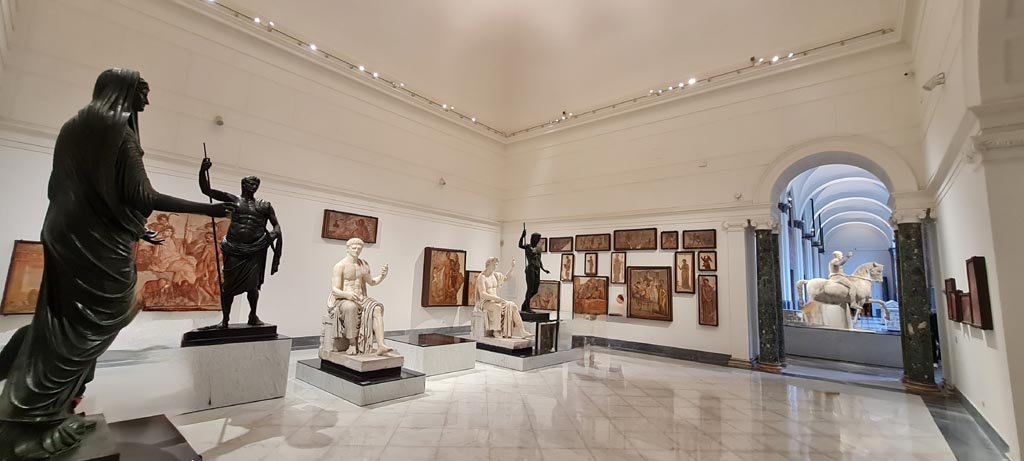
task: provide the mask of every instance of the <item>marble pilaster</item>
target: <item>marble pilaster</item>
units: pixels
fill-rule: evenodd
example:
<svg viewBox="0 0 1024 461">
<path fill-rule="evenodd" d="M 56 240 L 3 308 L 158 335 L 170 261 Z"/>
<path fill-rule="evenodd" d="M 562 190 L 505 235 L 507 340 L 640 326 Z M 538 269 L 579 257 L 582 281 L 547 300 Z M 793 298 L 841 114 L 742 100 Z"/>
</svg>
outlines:
<svg viewBox="0 0 1024 461">
<path fill-rule="evenodd" d="M 757 270 L 757 307 L 759 342 L 758 368 L 763 371 L 778 372 L 782 370 L 782 325 L 781 301 L 778 243 L 779 238 L 778 234 L 773 233 L 771 227 L 759 225 L 755 232 L 755 246 Z"/>
<path fill-rule="evenodd" d="M 920 220 L 924 216 L 899 213 L 894 213 L 894 219 L 897 223 L 897 253 L 900 320 L 902 333 L 902 351 L 904 367 L 904 383 L 908 390 L 915 392 L 934 392 L 938 390 L 934 378 L 932 332 L 930 324 L 930 315 L 931 311 L 927 287 L 926 272 L 923 238 L 923 227 Z"/>
</svg>

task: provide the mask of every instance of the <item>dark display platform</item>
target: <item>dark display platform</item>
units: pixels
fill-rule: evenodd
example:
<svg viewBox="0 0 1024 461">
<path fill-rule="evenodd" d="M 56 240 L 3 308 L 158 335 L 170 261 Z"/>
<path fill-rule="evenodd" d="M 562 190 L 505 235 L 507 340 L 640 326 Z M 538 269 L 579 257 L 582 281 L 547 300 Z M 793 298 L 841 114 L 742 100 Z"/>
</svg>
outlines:
<svg viewBox="0 0 1024 461">
<path fill-rule="evenodd" d="M 498 353 L 519 357 L 526 357 L 535 355 L 534 347 L 530 346 L 518 349 L 509 349 L 488 344 L 478 341 L 476 345 L 477 349 L 485 350 Z"/>
<path fill-rule="evenodd" d="M 360 386 L 367 386 L 423 376 L 423 374 L 403 368 L 394 368 L 361 373 L 355 371 L 328 361 L 317 358 L 315 359 L 300 360 L 299 363 L 322 371 Z"/>
<path fill-rule="evenodd" d="M 197 329 L 185 333 L 182 338 L 181 347 L 187 347 L 264 340 L 278 338 L 276 325 L 251 326 L 243 323 L 229 324 L 228 328 L 207 330 Z"/>
<path fill-rule="evenodd" d="M 448 345 L 473 342 L 474 340 L 444 334 L 434 333 L 424 333 L 422 334 L 413 334 L 397 336 L 389 336 L 384 339 L 386 339 L 421 347 L 427 347 Z"/>
<path fill-rule="evenodd" d="M 126 458 L 121 457 L 119 448 L 103 415 L 88 415 L 87 420 L 97 423 L 94 430 L 83 440 L 79 446 L 71 451 L 51 459 L 59 461 L 115 461 Z"/>
<path fill-rule="evenodd" d="M 546 322 L 551 321 L 551 316 L 550 312 L 538 312 L 520 312 L 521 317 L 524 322 Z"/>
<path fill-rule="evenodd" d="M 109 425 L 110 432 L 115 440 L 123 461 L 201 461 L 203 457 L 195 451 L 172 423 L 164 415 L 160 415 L 113 423 Z"/>
</svg>

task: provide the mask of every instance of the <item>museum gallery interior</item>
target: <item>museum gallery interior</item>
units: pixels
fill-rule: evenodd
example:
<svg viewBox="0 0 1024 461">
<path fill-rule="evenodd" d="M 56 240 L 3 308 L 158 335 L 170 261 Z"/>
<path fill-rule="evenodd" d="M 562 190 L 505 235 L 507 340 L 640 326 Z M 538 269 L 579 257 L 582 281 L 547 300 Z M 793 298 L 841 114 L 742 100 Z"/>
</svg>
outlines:
<svg viewBox="0 0 1024 461">
<path fill-rule="evenodd" d="M 0 281 L 0 461 L 27 460 L 972 460 L 1024 460 L 1024 334 L 1024 313 L 1010 287 L 1022 278 L 1024 211 L 1024 0 L 639 0 L 377 0 L 0 0 L 0 259 Z"/>
</svg>

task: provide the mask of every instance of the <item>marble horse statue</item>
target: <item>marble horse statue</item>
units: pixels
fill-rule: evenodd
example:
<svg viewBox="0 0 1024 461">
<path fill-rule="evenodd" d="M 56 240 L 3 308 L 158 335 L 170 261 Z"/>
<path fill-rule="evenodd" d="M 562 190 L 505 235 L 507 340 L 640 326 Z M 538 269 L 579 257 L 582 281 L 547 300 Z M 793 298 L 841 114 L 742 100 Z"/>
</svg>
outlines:
<svg viewBox="0 0 1024 461">
<path fill-rule="evenodd" d="M 801 296 L 808 301 L 816 301 L 823 304 L 832 304 L 845 307 L 847 312 L 856 311 L 847 328 L 852 328 L 858 320 L 862 310 L 862 305 L 868 303 L 876 303 L 884 306 L 884 301 L 870 298 L 872 283 L 881 283 L 883 279 L 883 267 L 880 263 L 870 262 L 861 265 L 851 275 L 841 274 L 834 274 L 827 278 L 818 278 L 807 280 L 800 280 L 796 283 L 796 287 Z M 886 322 L 888 322 L 888 311 L 884 309 Z"/>
</svg>

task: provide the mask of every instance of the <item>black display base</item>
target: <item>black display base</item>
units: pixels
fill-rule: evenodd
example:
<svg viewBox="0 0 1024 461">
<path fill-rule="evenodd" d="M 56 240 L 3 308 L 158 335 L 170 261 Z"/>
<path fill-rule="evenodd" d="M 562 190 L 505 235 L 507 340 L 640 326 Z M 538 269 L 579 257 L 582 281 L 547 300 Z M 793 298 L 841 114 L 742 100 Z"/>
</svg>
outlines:
<svg viewBox="0 0 1024 461">
<path fill-rule="evenodd" d="M 266 324 L 261 326 L 253 326 L 246 324 L 238 324 L 232 323 L 226 328 L 208 329 L 210 330 L 197 329 L 185 333 L 182 338 L 181 347 L 199 346 L 264 340 L 277 338 L 277 325 Z"/>
<path fill-rule="evenodd" d="M 203 457 L 195 451 L 172 423 L 164 415 L 160 415 L 113 423 L 109 425 L 110 432 L 113 436 L 121 453 L 122 460 L 171 461 L 201 461 Z"/>
<path fill-rule="evenodd" d="M 402 368 L 393 368 L 361 373 L 326 360 L 316 359 L 301 360 L 299 362 L 345 380 L 361 386 L 365 386 L 398 380 L 422 376 L 424 374 Z"/>
<path fill-rule="evenodd" d="M 525 357 L 534 355 L 534 349 L 531 345 L 525 348 L 515 349 L 510 349 L 496 346 L 477 341 L 476 344 L 478 349 L 480 349 L 503 354 L 520 357 Z"/>
<path fill-rule="evenodd" d="M 521 317 L 524 322 L 544 322 L 551 321 L 549 312 L 520 312 Z"/>
</svg>

